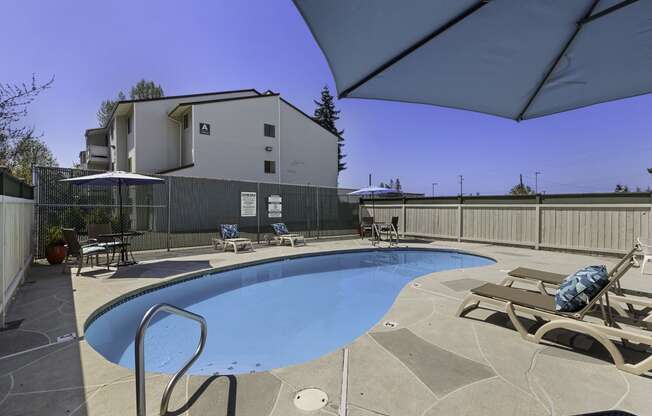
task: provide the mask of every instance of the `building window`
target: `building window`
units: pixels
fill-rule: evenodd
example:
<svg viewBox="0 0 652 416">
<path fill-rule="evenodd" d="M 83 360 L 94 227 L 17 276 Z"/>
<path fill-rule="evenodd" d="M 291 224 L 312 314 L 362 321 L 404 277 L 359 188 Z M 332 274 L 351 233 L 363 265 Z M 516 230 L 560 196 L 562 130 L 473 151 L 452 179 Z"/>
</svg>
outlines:
<svg viewBox="0 0 652 416">
<path fill-rule="evenodd" d="M 276 172 L 275 167 L 275 161 L 271 161 L 268 160 L 264 161 L 264 169 L 265 173 L 272 174 L 273 174 Z"/>
<path fill-rule="evenodd" d="M 131 118 L 129 117 L 127 117 L 127 133 L 130 134 L 131 132 Z"/>
<path fill-rule="evenodd" d="M 128 159 L 128 172 L 132 172 L 132 159 L 130 156 Z"/>
<path fill-rule="evenodd" d="M 184 130 L 188 128 L 189 126 L 189 118 L 188 114 L 184 114 L 183 119 L 183 128 Z"/>
<path fill-rule="evenodd" d="M 269 124 L 264 124 L 264 136 L 267 137 L 275 137 L 275 125 Z"/>
</svg>

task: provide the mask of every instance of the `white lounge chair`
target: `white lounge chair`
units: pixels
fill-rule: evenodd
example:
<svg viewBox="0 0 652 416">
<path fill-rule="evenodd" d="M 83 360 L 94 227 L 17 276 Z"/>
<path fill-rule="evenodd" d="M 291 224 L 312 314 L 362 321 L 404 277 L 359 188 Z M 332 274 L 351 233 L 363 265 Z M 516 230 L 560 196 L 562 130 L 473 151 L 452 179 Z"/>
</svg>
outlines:
<svg viewBox="0 0 652 416">
<path fill-rule="evenodd" d="M 215 249 L 222 247 L 223 251 L 226 251 L 228 247 L 233 248 L 234 253 L 238 253 L 239 248 L 245 249 L 249 247 L 250 251 L 254 251 L 252 241 L 248 238 L 242 238 L 240 235 L 237 224 L 220 224 L 220 238 L 215 238 L 211 240 Z"/>
<path fill-rule="evenodd" d="M 292 247 L 295 247 L 296 243 L 302 242 L 305 246 L 305 238 L 302 234 L 290 233 L 284 223 L 276 223 L 271 225 L 274 232 L 274 240 L 278 241 L 280 246 L 285 242 L 289 242 Z"/>
</svg>

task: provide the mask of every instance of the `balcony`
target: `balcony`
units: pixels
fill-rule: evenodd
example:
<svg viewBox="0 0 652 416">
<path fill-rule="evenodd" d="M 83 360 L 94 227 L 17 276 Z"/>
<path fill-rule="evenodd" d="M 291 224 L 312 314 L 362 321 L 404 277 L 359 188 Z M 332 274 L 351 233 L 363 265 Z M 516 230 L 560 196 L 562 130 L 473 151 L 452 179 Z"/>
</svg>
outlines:
<svg viewBox="0 0 652 416">
<path fill-rule="evenodd" d="M 110 160 L 109 153 L 109 146 L 91 145 L 87 145 L 86 154 L 86 159 L 87 165 L 89 169 L 107 169 L 109 165 Z"/>
</svg>

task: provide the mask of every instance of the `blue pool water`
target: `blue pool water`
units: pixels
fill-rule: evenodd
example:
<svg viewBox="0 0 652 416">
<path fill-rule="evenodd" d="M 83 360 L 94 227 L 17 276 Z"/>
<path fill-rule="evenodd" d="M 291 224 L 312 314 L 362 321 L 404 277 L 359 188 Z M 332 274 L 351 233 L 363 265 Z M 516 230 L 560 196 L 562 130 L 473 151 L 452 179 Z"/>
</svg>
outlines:
<svg viewBox="0 0 652 416">
<path fill-rule="evenodd" d="M 189 374 L 237 374 L 262 371 L 304 362 L 333 351 L 351 342 L 375 325 L 390 308 L 401 289 L 414 278 L 437 271 L 481 266 L 493 263 L 490 259 L 457 252 L 409 249 L 383 249 L 311 256 L 277 261 L 210 274 L 143 294 L 118 305 L 100 315 L 86 329 L 85 340 L 110 361 L 129 368 L 134 368 L 134 336 L 143 314 L 154 304 L 166 302 L 204 316 L 208 324 L 208 336 L 204 352 L 190 370 Z M 150 325 L 145 340 L 146 371 L 174 373 L 191 355 L 199 340 L 199 328 L 197 322 L 162 313 Z"/>
</svg>

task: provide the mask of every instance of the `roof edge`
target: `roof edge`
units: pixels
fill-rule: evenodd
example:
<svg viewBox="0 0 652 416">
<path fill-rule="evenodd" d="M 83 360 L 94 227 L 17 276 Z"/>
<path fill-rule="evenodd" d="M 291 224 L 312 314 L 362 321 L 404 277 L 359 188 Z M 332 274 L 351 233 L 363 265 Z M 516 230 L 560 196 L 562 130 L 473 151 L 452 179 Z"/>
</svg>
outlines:
<svg viewBox="0 0 652 416">
<path fill-rule="evenodd" d="M 218 91 L 203 93 L 187 94 L 183 95 L 167 96 L 156 98 L 145 99 L 141 99 L 121 100 L 116 102 L 109 118 L 109 122 L 113 119 L 115 112 L 120 104 L 127 104 L 144 102 L 157 101 L 169 99 L 173 99 L 188 98 L 219 94 L 224 94 L 244 92 L 253 92 L 260 96 L 264 95 L 254 88 L 248 88 L 250 89 L 245 89 L 222 91 Z M 102 127 L 103 128 L 108 128 L 108 123 Z"/>
<path fill-rule="evenodd" d="M 255 99 L 280 96 L 280 93 L 275 93 L 271 94 L 263 94 L 255 96 L 235 97 L 202 101 L 188 102 L 180 103 L 175 106 L 172 110 L 168 112 L 169 117 L 170 116 L 181 107 L 189 106 L 224 102 L 244 100 L 251 99 Z"/>
</svg>

